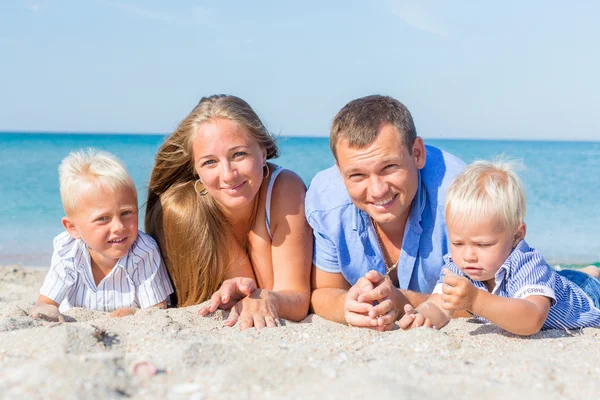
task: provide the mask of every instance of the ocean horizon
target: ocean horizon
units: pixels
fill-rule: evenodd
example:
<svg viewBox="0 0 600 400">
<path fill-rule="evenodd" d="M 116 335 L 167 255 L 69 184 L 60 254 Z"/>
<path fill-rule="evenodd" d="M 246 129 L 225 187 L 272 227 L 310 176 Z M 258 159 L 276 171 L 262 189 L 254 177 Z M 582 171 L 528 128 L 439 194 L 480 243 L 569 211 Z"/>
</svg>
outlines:
<svg viewBox="0 0 600 400">
<path fill-rule="evenodd" d="M 53 237 L 63 230 L 60 222 L 63 212 L 59 193 L 57 168 L 61 160 L 72 150 L 94 147 L 112 152 L 124 162 L 131 174 L 139 193 L 141 229 L 148 181 L 156 152 L 167 134 L 152 133 L 21 132 L 0 132 L 0 216 L 0 265 L 49 266 Z M 540 250 L 551 264 L 576 265 L 598 262 L 600 258 L 600 214 L 596 204 L 600 196 L 600 142 L 478 139 L 425 139 L 425 143 L 453 153 L 468 163 L 478 159 L 489 159 L 503 154 L 523 161 L 525 169 L 520 172 L 527 196 L 527 240 L 530 245 Z M 292 136 L 279 136 L 277 140 L 282 154 L 280 158 L 272 161 L 298 173 L 308 186 L 315 173 L 335 164 L 329 149 L 328 137 Z"/>
</svg>

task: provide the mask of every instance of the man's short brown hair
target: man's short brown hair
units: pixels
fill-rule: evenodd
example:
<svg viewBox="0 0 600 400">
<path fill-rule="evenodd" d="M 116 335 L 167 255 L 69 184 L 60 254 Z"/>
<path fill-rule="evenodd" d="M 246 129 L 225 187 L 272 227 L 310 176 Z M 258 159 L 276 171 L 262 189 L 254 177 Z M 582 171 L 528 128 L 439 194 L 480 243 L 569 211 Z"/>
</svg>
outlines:
<svg viewBox="0 0 600 400">
<path fill-rule="evenodd" d="M 402 138 L 403 143 L 412 155 L 412 145 L 416 137 L 416 131 L 411 114 L 403 104 L 389 96 L 372 95 L 353 100 L 345 105 L 337 114 L 333 120 L 330 137 L 330 148 L 337 161 L 336 145 L 341 140 L 346 141 L 350 147 L 359 148 L 367 146 L 375 141 L 378 135 L 381 125 L 388 123 L 396 127 Z"/>
</svg>

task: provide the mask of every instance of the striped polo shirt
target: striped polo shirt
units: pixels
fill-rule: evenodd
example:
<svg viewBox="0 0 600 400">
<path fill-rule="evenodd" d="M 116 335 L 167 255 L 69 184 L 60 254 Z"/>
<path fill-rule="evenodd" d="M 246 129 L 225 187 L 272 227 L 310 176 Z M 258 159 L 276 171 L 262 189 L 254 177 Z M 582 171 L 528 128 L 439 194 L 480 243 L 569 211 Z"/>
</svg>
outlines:
<svg viewBox="0 0 600 400">
<path fill-rule="evenodd" d="M 551 307 L 547 318 L 541 329 L 572 329 L 584 327 L 600 327 L 600 309 L 596 308 L 588 295 L 574 283 L 557 273 L 549 266 L 540 252 L 530 247 L 525 240 L 521 240 L 495 275 L 495 286 L 491 293 L 502 297 L 519 298 L 525 298 L 533 295 L 544 296 L 551 299 Z M 477 288 L 488 291 L 483 282 L 472 280 L 461 271 L 452 260 L 451 254 L 447 254 L 444 258 L 446 268 L 458 275 L 467 277 Z M 435 288 L 434 293 L 442 293 L 443 272 Z M 483 318 L 477 317 L 480 321 L 489 322 Z"/>
<path fill-rule="evenodd" d="M 54 250 L 50 269 L 39 293 L 60 304 L 60 311 L 65 311 L 73 306 L 109 312 L 121 307 L 146 308 L 162 302 L 174 291 L 156 243 L 149 235 L 139 231 L 136 239 L 126 255 L 117 260 L 116 264 L 106 277 L 96 286 L 92 273 L 89 252 L 84 241 L 80 239 L 74 239 L 65 231 L 54 238 Z"/>
</svg>

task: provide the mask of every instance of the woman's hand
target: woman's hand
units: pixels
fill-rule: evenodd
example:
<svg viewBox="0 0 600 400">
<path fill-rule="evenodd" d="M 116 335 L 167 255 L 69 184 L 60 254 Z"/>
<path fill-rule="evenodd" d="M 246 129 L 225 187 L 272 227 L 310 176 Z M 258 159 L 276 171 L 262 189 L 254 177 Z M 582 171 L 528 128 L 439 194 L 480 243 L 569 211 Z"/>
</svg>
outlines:
<svg viewBox="0 0 600 400">
<path fill-rule="evenodd" d="M 253 326 L 260 330 L 265 327 L 275 327 L 280 325 L 277 310 L 274 299 L 274 292 L 263 289 L 256 289 L 249 295 L 241 300 L 232 308 L 228 319 L 224 321 L 224 324 L 231 327 L 235 325 L 238 320 L 240 321 L 240 329 L 244 330 Z"/>
<path fill-rule="evenodd" d="M 208 304 L 201 307 L 198 311 L 199 315 L 204 316 L 215 311 L 218 308 L 226 310 L 231 308 L 241 300 L 256 290 L 256 285 L 253 279 L 249 278 L 239 277 L 225 280 L 220 287 L 211 297 Z"/>
</svg>

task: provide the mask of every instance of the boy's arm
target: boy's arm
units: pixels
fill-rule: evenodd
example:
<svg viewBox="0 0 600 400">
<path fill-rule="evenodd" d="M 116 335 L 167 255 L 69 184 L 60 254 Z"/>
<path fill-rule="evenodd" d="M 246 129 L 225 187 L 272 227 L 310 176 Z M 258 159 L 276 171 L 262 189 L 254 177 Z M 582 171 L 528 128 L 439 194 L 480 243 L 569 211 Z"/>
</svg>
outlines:
<svg viewBox="0 0 600 400">
<path fill-rule="evenodd" d="M 58 311 L 59 304 L 44 295 L 40 295 L 34 305 L 30 311 L 31 316 L 36 319 L 41 319 L 53 322 L 65 322 L 64 316 Z"/>
<path fill-rule="evenodd" d="M 470 311 L 486 319 L 505 330 L 518 335 L 527 336 L 537 333 L 543 325 L 549 313 L 551 305 L 551 301 L 548 297 L 542 296 L 530 296 L 522 299 L 501 297 L 478 289 L 479 292 L 474 302 Z"/>
<path fill-rule="evenodd" d="M 501 297 L 479 289 L 472 285 L 466 278 L 454 275 L 447 275 L 444 279 L 443 292 L 441 296 L 442 304 L 442 309 L 454 311 L 462 309 L 470 311 L 488 320 L 503 329 L 515 334 L 526 336 L 534 334 L 540 330 L 548 315 L 551 305 L 551 300 L 544 296 L 530 296 L 521 299 Z"/>
<path fill-rule="evenodd" d="M 418 307 L 414 308 L 410 305 L 405 305 L 405 315 L 399 320 L 399 326 L 403 329 L 411 329 L 423 326 L 424 327 L 431 327 L 435 329 L 440 329 L 446 325 L 453 316 L 453 311 L 443 309 L 442 304 L 441 295 L 436 293 L 430 296 L 425 302 L 421 303 Z"/>
</svg>

